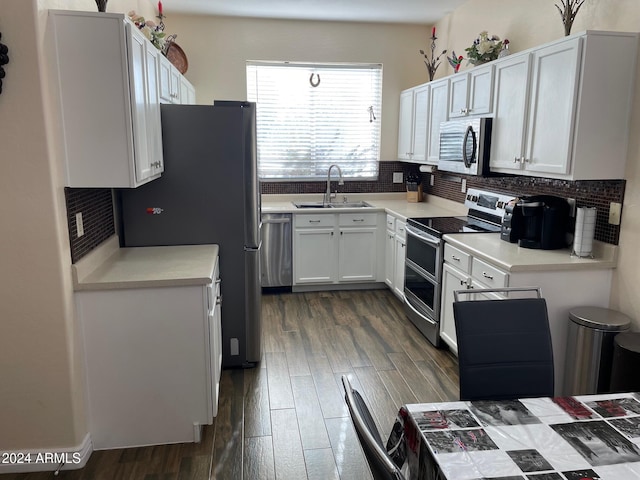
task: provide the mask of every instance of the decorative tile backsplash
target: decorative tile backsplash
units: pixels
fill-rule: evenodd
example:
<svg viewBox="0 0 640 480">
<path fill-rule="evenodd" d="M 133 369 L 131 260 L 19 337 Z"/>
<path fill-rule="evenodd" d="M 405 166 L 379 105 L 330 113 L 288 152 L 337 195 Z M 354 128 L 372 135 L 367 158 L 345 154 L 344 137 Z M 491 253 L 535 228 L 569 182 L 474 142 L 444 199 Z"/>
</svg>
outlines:
<svg viewBox="0 0 640 480">
<path fill-rule="evenodd" d="M 494 177 L 479 177 L 446 174 L 442 172 L 434 172 L 434 185 L 430 186 L 430 173 L 421 173 L 423 189 L 425 193 L 442 197 L 460 203 L 464 203 L 464 195 L 461 191 L 461 179 L 466 179 L 467 188 L 471 187 L 518 195 L 547 194 L 576 199 L 577 206 L 593 206 L 597 208 L 597 219 L 594 239 L 617 245 L 619 241 L 620 227 L 608 223 L 609 206 L 611 202 L 623 203 L 626 182 L 622 180 L 590 181 L 578 181 L 574 182 L 533 177 L 506 176 Z M 66 188 L 65 192 L 72 263 L 77 261 L 115 233 L 114 209 L 111 189 L 84 189 Z M 409 173 L 418 173 L 418 165 L 401 162 L 380 162 L 379 180 L 375 181 L 347 182 L 339 188 L 346 193 L 357 193 L 404 192 L 406 178 Z M 260 191 L 265 194 L 290 194 L 323 193 L 326 187 L 326 182 L 262 182 Z M 82 212 L 85 235 L 77 238 L 76 217 L 77 212 Z M 403 183 L 397 184 L 392 181 L 394 172 L 403 172 Z"/>
<path fill-rule="evenodd" d="M 111 189 L 89 189 L 65 188 L 65 195 L 67 210 L 67 217 L 71 250 L 71 259 L 74 264 L 88 253 L 110 237 L 115 234 L 114 210 Z M 82 213 L 84 236 L 77 237 L 76 213 Z"/>
<path fill-rule="evenodd" d="M 596 228 L 594 238 L 600 241 L 617 245 L 619 242 L 620 226 L 608 224 L 609 206 L 611 202 L 623 203 L 626 180 L 616 180 L 572 181 L 534 177 L 514 176 L 480 177 L 434 172 L 434 185 L 430 186 L 430 174 L 423 174 L 422 180 L 424 192 L 458 202 L 464 202 L 465 195 L 461 190 L 461 179 L 466 179 L 466 188 L 476 188 L 510 194 L 516 196 L 523 195 L 544 194 L 576 199 L 576 207 L 587 206 L 597 208 Z"/>
</svg>

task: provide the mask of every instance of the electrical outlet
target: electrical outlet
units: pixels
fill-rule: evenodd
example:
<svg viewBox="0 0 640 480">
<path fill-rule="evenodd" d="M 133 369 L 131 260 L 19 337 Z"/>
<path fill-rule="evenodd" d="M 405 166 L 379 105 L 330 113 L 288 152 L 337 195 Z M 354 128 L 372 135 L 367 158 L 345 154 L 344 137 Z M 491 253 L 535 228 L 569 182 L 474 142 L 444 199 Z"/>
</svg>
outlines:
<svg viewBox="0 0 640 480">
<path fill-rule="evenodd" d="M 76 221 L 77 233 L 77 237 L 80 237 L 84 235 L 84 230 L 82 214 L 83 213 L 80 212 L 76 213 Z"/>
<path fill-rule="evenodd" d="M 621 207 L 622 207 L 621 203 L 615 202 L 611 202 L 609 210 L 609 218 L 608 222 L 612 225 L 620 225 L 621 219 Z"/>
<path fill-rule="evenodd" d="M 466 179 L 462 179 L 461 184 L 461 191 L 462 193 L 466 193 L 467 185 L 466 187 L 467 182 Z"/>
<path fill-rule="evenodd" d="M 403 172 L 393 172 L 393 183 L 403 183 Z"/>
</svg>

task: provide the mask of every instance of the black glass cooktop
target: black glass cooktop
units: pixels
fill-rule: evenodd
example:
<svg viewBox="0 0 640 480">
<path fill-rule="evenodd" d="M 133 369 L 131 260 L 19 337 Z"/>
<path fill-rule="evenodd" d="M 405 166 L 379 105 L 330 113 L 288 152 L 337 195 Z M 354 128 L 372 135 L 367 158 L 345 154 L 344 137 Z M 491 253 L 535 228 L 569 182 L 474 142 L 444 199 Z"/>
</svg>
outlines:
<svg viewBox="0 0 640 480">
<path fill-rule="evenodd" d="M 435 236 L 440 237 L 445 234 L 456 233 L 481 233 L 500 232 L 501 226 L 470 216 L 460 216 L 456 217 L 431 217 L 409 218 L 406 223 Z"/>
</svg>

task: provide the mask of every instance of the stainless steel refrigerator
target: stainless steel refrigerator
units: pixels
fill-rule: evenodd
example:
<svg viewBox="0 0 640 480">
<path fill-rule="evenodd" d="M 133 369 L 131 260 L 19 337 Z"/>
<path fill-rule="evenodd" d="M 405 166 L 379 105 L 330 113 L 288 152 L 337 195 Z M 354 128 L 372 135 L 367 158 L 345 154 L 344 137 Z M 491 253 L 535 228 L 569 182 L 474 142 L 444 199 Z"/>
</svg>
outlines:
<svg viewBox="0 0 640 480">
<path fill-rule="evenodd" d="M 223 367 L 251 367 L 261 359 L 260 211 L 260 193 L 257 172 L 255 122 L 255 103 L 216 101 L 213 106 L 199 105 L 161 105 L 161 115 L 165 171 L 160 178 L 135 189 L 123 189 L 118 191 L 117 199 L 120 221 L 121 244 L 127 247 L 169 245 L 219 244 L 219 252 L 222 304 Z"/>
</svg>

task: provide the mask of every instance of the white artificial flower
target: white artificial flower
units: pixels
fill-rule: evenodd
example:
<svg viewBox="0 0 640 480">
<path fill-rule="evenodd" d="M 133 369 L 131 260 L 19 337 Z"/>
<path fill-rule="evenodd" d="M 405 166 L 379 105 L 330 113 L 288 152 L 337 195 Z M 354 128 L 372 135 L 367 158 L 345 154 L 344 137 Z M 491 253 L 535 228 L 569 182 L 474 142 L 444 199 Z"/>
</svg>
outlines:
<svg viewBox="0 0 640 480">
<path fill-rule="evenodd" d="M 485 40 L 480 42 L 477 47 L 477 50 L 480 55 L 483 55 L 489 52 L 493 49 L 493 43 L 490 41 Z"/>
</svg>

